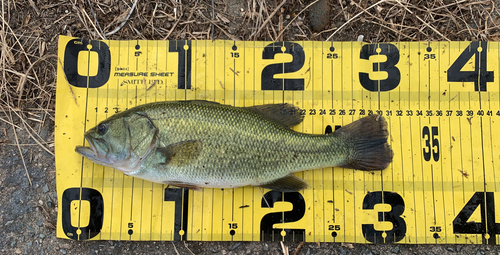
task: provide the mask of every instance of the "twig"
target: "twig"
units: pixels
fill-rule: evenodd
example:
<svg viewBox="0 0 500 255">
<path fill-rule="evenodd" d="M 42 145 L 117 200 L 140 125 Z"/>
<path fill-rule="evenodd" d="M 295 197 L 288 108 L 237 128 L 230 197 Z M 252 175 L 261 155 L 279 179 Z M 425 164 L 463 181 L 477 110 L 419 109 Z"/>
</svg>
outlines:
<svg viewBox="0 0 500 255">
<path fill-rule="evenodd" d="M 70 91 L 73 97 L 74 101 L 77 106 L 78 107 L 79 107 L 77 102 L 76 97 L 72 89 L 71 84 L 70 84 L 64 71 L 64 68 L 62 62 L 60 58 L 58 58 L 58 62 L 59 62 L 61 68 L 64 75 L 64 77 L 66 81 L 67 82 L 70 89 Z"/>
<path fill-rule="evenodd" d="M 19 145 L 19 142 L 16 130 L 15 129 L 14 125 L 12 125 L 12 127 L 14 134 L 15 138 L 19 153 L 21 157 L 26 174 L 26 175 L 28 178 L 30 185 L 31 187 L 32 185 L 32 184 L 30 176 L 25 163 L 24 157 L 22 153 L 21 149 Z M 10 116 L 10 120 L 12 123 L 12 113 L 11 111 L 9 112 Z"/>
<path fill-rule="evenodd" d="M 200 10 L 198 10 L 200 16 L 207 20 L 207 21 L 211 23 L 221 30 L 224 34 L 232 40 L 236 41 L 240 41 L 238 40 L 240 39 L 236 38 L 228 33 L 216 24 L 211 20 L 204 16 Z"/>
<path fill-rule="evenodd" d="M 19 82 L 17 90 L 19 93 L 18 103 L 18 107 L 20 106 L 22 94 L 24 89 L 25 81 L 26 83 L 26 78 L 24 78 L 28 76 L 28 74 L 34 66 L 34 65 L 43 60 L 50 57 L 56 57 L 57 59 L 57 55 L 53 54 L 49 54 L 51 55 L 46 55 L 38 59 L 30 65 L 30 66 L 26 72 L 27 73 L 23 76 L 21 78 Z M 36 78 L 36 73 L 35 76 Z"/>
<path fill-rule="evenodd" d="M 281 240 L 280 242 L 283 252 L 284 255 L 289 255 L 288 249 L 289 248 L 285 246 Z"/>
<path fill-rule="evenodd" d="M 123 22 L 116 28 L 112 31 L 108 33 L 104 34 L 107 36 L 111 35 L 115 33 L 121 29 L 123 27 L 130 17 L 132 13 L 135 8 L 138 1 L 139 0 L 135 0 L 135 1 L 129 13 Z"/>
<path fill-rule="evenodd" d="M 215 20 L 215 13 L 214 0 L 212 0 L 212 20 Z M 214 24 L 212 23 L 211 38 L 212 41 L 213 39 L 213 34 L 214 28 Z"/>
<path fill-rule="evenodd" d="M 442 37 L 448 41 L 452 41 L 451 40 L 447 38 L 447 37 L 443 35 L 437 30 L 433 27 L 423 20 L 417 15 L 414 16 L 418 19 L 428 27 Z M 409 12 L 412 14 L 415 14 L 412 11 L 407 8 L 407 6 L 400 4 L 402 3 L 398 0 L 394 0 Z"/>
<path fill-rule="evenodd" d="M 370 6 L 357 14 L 350 19 L 339 27 L 335 32 L 326 39 L 326 41 L 328 41 L 338 32 L 342 29 L 353 20 L 360 16 L 361 14 L 370 9 L 384 2 L 389 1 L 387 0 L 380 0 L 380 1 Z"/>
<path fill-rule="evenodd" d="M 253 35 L 253 40 L 255 40 L 257 36 L 262 29 L 271 19 L 276 13 L 287 1 L 288 0 L 283 0 L 275 9 L 263 23 L 260 27 Z M 315 0 L 317 1 L 319 0 Z"/>
<path fill-rule="evenodd" d="M 181 255 L 180 254 L 177 249 L 174 243 L 172 242 L 171 242 L 177 255 Z"/>
<path fill-rule="evenodd" d="M 24 128 L 27 132 L 30 137 L 41 147 L 47 152 L 53 156 L 54 156 L 54 153 L 52 152 L 47 148 L 36 138 L 34 136 L 29 130 L 32 129 L 30 130 L 34 133 L 43 141 L 43 139 L 36 134 L 32 128 L 28 125 L 26 123 L 22 117 L 14 111 L 15 114 L 20 118 L 21 122 L 22 123 Z"/>
<path fill-rule="evenodd" d="M 183 243 L 186 249 L 193 255 L 195 255 L 188 247 L 186 244 L 185 240 Z"/>
<path fill-rule="evenodd" d="M 157 82 L 159 80 L 154 80 L 153 84 L 148 88 L 147 89 L 148 92 L 153 86 L 154 88 L 154 86 Z"/>
<path fill-rule="evenodd" d="M 303 246 L 304 244 L 304 242 L 300 242 L 299 246 L 297 247 L 293 254 L 294 255 L 298 255 L 298 254 Z"/>
<path fill-rule="evenodd" d="M 106 36 L 103 31 L 98 21 L 94 11 L 91 3 L 90 0 L 88 0 L 88 3 L 90 7 L 91 12 L 97 25 L 99 29 L 99 31 L 102 36 L 105 40 L 107 40 Z"/>
<path fill-rule="evenodd" d="M 312 2 L 299 12 L 295 17 L 290 20 L 288 24 L 278 35 L 279 38 L 285 30 L 286 32 L 286 30 L 300 14 L 306 10 L 311 6 L 320 0 L 316 0 Z M 300 27 L 299 28 L 300 30 Z"/>
</svg>

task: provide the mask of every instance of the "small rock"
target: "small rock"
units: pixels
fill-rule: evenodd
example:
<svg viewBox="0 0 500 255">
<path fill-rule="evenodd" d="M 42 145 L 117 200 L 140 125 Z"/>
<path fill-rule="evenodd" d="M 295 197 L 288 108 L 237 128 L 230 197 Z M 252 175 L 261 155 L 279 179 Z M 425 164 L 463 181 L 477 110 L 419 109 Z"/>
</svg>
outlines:
<svg viewBox="0 0 500 255">
<path fill-rule="evenodd" d="M 42 226 L 43 224 L 43 219 L 39 219 L 41 220 L 38 220 L 37 224 L 38 226 Z"/>
<path fill-rule="evenodd" d="M 340 254 L 342 255 L 346 255 L 347 254 L 347 250 L 343 249 L 345 248 L 340 247 L 339 250 Z"/>
<path fill-rule="evenodd" d="M 376 250 L 372 250 L 371 252 L 375 255 L 380 255 L 380 252 Z"/>
<path fill-rule="evenodd" d="M 66 250 L 64 249 L 60 249 L 60 252 L 65 255 L 66 254 L 67 254 Z"/>
<path fill-rule="evenodd" d="M 10 245 L 12 249 L 16 244 L 16 240 L 15 240 L 13 241 L 12 241 Z"/>
<path fill-rule="evenodd" d="M 52 202 L 48 201 L 50 202 L 47 202 L 47 206 L 50 208 L 52 208 Z"/>
<path fill-rule="evenodd" d="M 476 255 L 482 255 L 484 254 L 480 251 L 477 251 Z"/>
<path fill-rule="evenodd" d="M 49 190 L 48 186 L 49 185 L 45 184 L 42 189 L 43 194 L 44 193 L 47 193 Z"/>
<path fill-rule="evenodd" d="M 362 254 L 365 255 L 373 255 L 373 253 L 369 250 L 364 251 Z"/>
<path fill-rule="evenodd" d="M 306 255 L 310 255 L 310 253 L 311 249 L 309 248 L 308 247 L 306 254 Z"/>
<path fill-rule="evenodd" d="M 436 255 L 432 252 L 428 252 L 427 255 Z"/>
<path fill-rule="evenodd" d="M 213 253 L 217 253 L 218 251 L 213 248 L 215 247 L 211 246 L 210 245 L 209 251 Z"/>
<path fill-rule="evenodd" d="M 462 246 L 461 245 L 457 245 L 456 250 L 458 252 L 460 252 L 462 248 Z"/>
<path fill-rule="evenodd" d="M 319 0 L 314 4 L 310 7 L 309 18 L 310 24 L 312 28 L 315 32 L 318 32 L 322 30 L 329 22 L 330 12 L 330 8 L 329 1 L 327 0 Z"/>
<path fill-rule="evenodd" d="M 391 251 L 391 252 L 396 254 L 399 253 L 400 249 L 399 246 L 395 246 Z"/>
<path fill-rule="evenodd" d="M 17 254 L 21 254 L 22 253 L 21 249 L 17 248 L 15 250 L 16 255 Z"/>
<path fill-rule="evenodd" d="M 236 243 L 232 246 L 230 250 L 232 251 L 233 250 L 237 249 L 241 244 L 241 242 L 238 242 Z"/>
<path fill-rule="evenodd" d="M 265 243 L 263 249 L 264 251 L 268 251 L 269 249 L 268 245 L 269 244 Z"/>
<path fill-rule="evenodd" d="M 45 235 L 43 234 L 39 234 L 39 237 L 43 239 L 44 237 L 45 239 Z"/>
</svg>

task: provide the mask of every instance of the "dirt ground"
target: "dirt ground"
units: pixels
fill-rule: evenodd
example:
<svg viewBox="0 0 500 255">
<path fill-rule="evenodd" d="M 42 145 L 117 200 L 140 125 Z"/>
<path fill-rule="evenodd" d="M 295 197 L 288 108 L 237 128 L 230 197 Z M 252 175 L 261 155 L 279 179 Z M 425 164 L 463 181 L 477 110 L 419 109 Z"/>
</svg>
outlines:
<svg viewBox="0 0 500 255">
<path fill-rule="evenodd" d="M 0 252 L 6 254 L 284 254 L 280 242 L 150 242 L 106 241 L 80 242 L 56 238 L 55 228 L 57 213 L 57 201 L 54 156 L 54 119 L 58 34 L 93 39 L 131 40 L 136 39 L 163 40 L 187 39 L 191 40 L 214 39 L 279 41 L 284 40 L 322 40 L 379 42 L 439 40 L 499 40 L 497 1 L 452 1 L 438 0 L 406 1 L 320 0 L 314 6 L 313 1 L 245 0 L 196 0 L 138 1 L 132 11 L 134 0 L 66 0 L 2 0 L 2 25 L 0 33 L 0 71 L 2 75 L 0 86 Z M 387 245 L 320 243 L 305 243 L 297 254 L 500 254 L 500 247 L 479 245 Z M 285 243 L 293 255 L 300 243 Z"/>
</svg>

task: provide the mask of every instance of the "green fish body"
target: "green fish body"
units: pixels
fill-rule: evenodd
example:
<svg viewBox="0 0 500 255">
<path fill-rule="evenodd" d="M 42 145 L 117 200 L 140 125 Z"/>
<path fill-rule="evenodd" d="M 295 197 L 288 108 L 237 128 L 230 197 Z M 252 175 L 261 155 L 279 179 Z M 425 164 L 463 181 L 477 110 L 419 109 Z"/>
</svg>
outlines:
<svg viewBox="0 0 500 255">
<path fill-rule="evenodd" d="M 297 132 L 289 128 L 302 122 L 302 117 L 294 106 L 283 104 L 264 105 L 251 107 L 236 107 L 205 101 L 172 101 L 152 103 L 138 106 L 110 117 L 84 134 L 91 147 L 77 147 L 76 151 L 98 164 L 113 167 L 128 175 L 159 183 L 163 183 L 198 190 L 203 187 L 224 188 L 233 188 L 251 185 L 283 191 L 297 191 L 308 187 L 307 183 L 291 173 L 312 169 L 337 166 L 363 170 L 384 170 L 392 160 L 393 154 L 387 140 L 386 121 L 380 116 L 374 115 L 363 118 L 326 135 L 316 135 Z"/>
</svg>

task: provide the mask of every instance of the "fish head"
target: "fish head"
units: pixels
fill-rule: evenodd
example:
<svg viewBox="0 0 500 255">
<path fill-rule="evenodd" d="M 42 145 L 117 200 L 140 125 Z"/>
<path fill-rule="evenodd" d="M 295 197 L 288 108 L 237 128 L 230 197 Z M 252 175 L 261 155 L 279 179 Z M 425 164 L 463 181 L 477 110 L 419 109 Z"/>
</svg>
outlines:
<svg viewBox="0 0 500 255">
<path fill-rule="evenodd" d="M 87 131 L 84 136 L 90 147 L 77 146 L 75 151 L 85 157 L 98 164 L 115 168 L 125 173 L 132 172 L 138 169 L 142 163 L 154 148 L 157 139 L 158 131 L 153 122 L 147 115 L 139 113 L 134 113 L 130 114 L 120 114 L 111 117 L 101 122 L 96 126 Z"/>
</svg>

